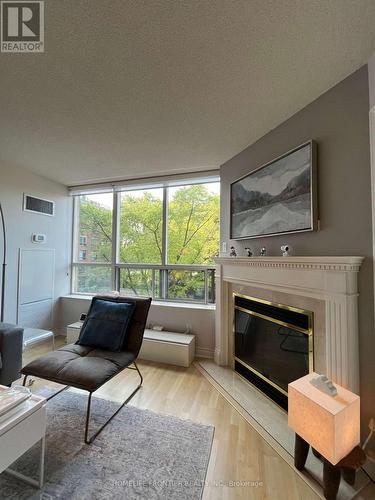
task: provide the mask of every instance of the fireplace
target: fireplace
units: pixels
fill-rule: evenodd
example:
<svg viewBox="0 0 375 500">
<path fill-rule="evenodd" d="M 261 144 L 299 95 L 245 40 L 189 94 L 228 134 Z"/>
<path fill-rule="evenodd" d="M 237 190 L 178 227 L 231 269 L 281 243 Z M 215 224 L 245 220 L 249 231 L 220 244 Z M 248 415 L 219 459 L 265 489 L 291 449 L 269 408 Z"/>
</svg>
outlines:
<svg viewBox="0 0 375 500">
<path fill-rule="evenodd" d="M 234 370 L 287 411 L 288 400 L 287 391 L 289 383 L 313 371 L 313 312 L 267 301 L 254 297 L 233 293 L 234 313 Z"/>
</svg>

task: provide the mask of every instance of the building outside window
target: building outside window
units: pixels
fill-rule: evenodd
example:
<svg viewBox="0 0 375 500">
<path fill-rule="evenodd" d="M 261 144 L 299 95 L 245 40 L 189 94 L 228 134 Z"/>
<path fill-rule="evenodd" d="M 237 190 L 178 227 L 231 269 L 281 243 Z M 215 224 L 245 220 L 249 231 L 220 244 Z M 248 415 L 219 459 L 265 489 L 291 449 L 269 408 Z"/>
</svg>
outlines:
<svg viewBox="0 0 375 500">
<path fill-rule="evenodd" d="M 82 261 L 86 260 L 87 253 L 86 250 L 80 250 L 79 253 L 79 260 Z"/>
<path fill-rule="evenodd" d="M 99 293 L 115 289 L 123 294 L 152 296 L 156 300 L 210 303 L 215 302 L 214 285 L 214 258 L 219 252 L 219 184 L 216 177 L 214 182 L 192 181 L 188 184 L 161 186 L 137 186 L 137 189 L 126 188 L 113 192 L 75 195 L 74 225 L 76 237 L 73 254 L 79 258 L 73 261 L 73 293 Z M 79 248 L 85 240 L 85 250 Z"/>
<path fill-rule="evenodd" d="M 83 246 L 87 244 L 87 236 L 85 236 L 81 235 L 79 239 L 80 241 L 80 245 Z"/>
</svg>

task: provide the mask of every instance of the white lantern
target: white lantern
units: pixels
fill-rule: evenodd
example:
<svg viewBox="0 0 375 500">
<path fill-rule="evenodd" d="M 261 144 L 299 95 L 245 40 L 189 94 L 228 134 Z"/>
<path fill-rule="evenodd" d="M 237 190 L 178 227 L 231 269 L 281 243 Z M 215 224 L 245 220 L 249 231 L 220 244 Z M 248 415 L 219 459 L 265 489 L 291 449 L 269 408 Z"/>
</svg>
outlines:
<svg viewBox="0 0 375 500">
<path fill-rule="evenodd" d="M 310 381 L 318 375 L 315 373 L 311 373 L 293 382 L 288 385 L 288 423 L 291 428 L 334 466 L 360 443 L 360 400 L 359 396 L 336 384 L 337 395 L 333 397 L 312 385 Z"/>
</svg>

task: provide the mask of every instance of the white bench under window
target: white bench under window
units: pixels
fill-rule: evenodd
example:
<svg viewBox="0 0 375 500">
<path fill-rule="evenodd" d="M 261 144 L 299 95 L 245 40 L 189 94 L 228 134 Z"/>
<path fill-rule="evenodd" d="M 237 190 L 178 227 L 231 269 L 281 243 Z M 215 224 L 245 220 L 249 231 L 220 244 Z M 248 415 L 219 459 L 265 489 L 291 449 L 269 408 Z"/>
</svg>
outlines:
<svg viewBox="0 0 375 500">
<path fill-rule="evenodd" d="M 141 359 L 187 367 L 189 367 L 195 356 L 195 336 L 190 334 L 185 334 L 167 331 L 158 331 L 149 329 L 145 329 L 142 346 L 138 357 Z M 75 343 L 77 341 L 82 324 L 82 322 L 77 322 L 67 326 L 67 344 Z"/>
</svg>

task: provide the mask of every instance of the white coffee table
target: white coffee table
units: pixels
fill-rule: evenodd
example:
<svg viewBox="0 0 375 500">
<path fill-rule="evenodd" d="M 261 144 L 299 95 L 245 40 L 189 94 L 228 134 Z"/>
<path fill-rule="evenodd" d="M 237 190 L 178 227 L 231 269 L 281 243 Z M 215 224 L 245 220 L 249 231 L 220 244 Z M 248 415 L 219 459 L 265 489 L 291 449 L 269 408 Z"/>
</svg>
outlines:
<svg viewBox="0 0 375 500">
<path fill-rule="evenodd" d="M 0 473 L 4 471 L 9 474 L 35 487 L 42 488 L 44 481 L 44 466 L 45 444 L 46 420 L 46 398 L 34 395 L 31 398 L 9 412 L 9 416 L 5 414 L 0 420 Z M 26 476 L 9 468 L 9 466 L 32 447 L 40 440 L 40 459 L 39 476 L 38 480 Z"/>
</svg>

